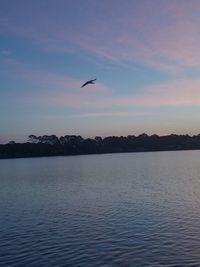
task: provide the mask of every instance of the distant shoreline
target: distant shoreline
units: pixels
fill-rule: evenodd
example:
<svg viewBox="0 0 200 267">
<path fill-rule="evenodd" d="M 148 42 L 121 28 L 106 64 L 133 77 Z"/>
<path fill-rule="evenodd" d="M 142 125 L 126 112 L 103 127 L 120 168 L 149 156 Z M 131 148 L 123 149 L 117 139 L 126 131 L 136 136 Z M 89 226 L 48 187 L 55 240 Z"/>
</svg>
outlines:
<svg viewBox="0 0 200 267">
<path fill-rule="evenodd" d="M 23 143 L 16 143 L 12 141 L 7 144 L 0 144 L 0 159 L 30 158 L 39 157 L 65 156 L 82 155 L 104 154 L 113 153 L 131 153 L 146 152 L 169 151 L 196 150 L 200 150 L 200 135 L 193 136 L 185 135 L 177 135 L 173 134 L 164 136 L 142 134 L 138 136 L 130 135 L 126 137 L 120 136 L 121 137 L 114 136 L 104 137 L 106 138 L 96 137 L 93 139 L 89 138 L 85 139 L 80 136 L 72 135 L 68 135 L 57 138 L 55 135 L 46 135 L 37 137 L 33 135 L 29 135 L 29 142 Z"/>
<path fill-rule="evenodd" d="M 0 156 L 0 160 L 11 159 L 20 159 L 37 158 L 55 157 L 66 157 L 79 156 L 96 155 L 100 155 L 117 154 L 124 154 L 137 153 L 141 153 L 158 152 L 166 152 L 187 151 L 199 151 L 200 149 L 174 149 L 172 150 L 154 150 L 138 151 L 120 152 L 110 152 L 98 153 L 94 153 L 76 154 L 69 154 L 63 155 L 65 154 L 59 155 L 50 155 L 32 156 L 23 156 L 21 155 L 12 157 L 12 156 L 5 157 L 1 155 Z"/>
</svg>

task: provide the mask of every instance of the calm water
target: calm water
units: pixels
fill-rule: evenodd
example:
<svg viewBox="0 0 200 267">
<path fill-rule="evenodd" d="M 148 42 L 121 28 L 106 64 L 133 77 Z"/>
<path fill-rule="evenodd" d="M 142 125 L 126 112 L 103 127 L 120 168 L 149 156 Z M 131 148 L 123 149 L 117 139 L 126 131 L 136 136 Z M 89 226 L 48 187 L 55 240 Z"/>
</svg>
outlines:
<svg viewBox="0 0 200 267">
<path fill-rule="evenodd" d="M 41 267 L 45 266 L 96 267 L 120 266 L 124 267 L 167 266 L 200 266 L 200 151 L 138 153 L 43 158 L 0 160 L 0 266 L 14 266 Z"/>
</svg>

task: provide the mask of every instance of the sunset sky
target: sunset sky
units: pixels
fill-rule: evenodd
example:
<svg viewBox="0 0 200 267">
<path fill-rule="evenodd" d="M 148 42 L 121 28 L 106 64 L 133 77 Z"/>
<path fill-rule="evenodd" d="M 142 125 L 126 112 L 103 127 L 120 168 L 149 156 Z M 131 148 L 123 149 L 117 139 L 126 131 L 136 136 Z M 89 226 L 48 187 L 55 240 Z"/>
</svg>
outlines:
<svg viewBox="0 0 200 267">
<path fill-rule="evenodd" d="M 0 144 L 12 140 L 22 142 L 27 140 L 29 134 L 41 135 L 48 134 L 54 134 L 58 136 L 69 134 L 79 134 L 85 137 L 138 134 L 142 133 L 163 135 L 172 133 L 193 135 L 200 133 L 200 0 L 17 0 L 0 0 Z M 81 88 L 82 83 L 92 78 L 97 78 L 96 84 Z"/>
</svg>

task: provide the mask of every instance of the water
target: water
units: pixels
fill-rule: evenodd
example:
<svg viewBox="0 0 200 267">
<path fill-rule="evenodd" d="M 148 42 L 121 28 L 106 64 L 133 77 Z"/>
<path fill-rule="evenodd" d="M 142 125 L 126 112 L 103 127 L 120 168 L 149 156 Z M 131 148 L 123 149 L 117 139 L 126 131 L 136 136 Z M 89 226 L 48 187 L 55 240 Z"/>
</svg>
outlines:
<svg viewBox="0 0 200 267">
<path fill-rule="evenodd" d="M 45 266 L 98 267 L 120 266 L 124 267 L 191 266 L 200 266 L 200 151 L 183 151 L 179 152 L 164 152 L 94 155 L 84 156 L 20 159 L 0 160 L 0 266 L 13 266 L 41 267 Z"/>
</svg>

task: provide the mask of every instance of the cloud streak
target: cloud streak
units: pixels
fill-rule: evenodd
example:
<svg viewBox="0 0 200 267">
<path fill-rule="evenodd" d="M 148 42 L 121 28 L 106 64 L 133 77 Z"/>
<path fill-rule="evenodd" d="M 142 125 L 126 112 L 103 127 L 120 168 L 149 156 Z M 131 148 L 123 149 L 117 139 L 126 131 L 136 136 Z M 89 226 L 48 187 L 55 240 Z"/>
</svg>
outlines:
<svg viewBox="0 0 200 267">
<path fill-rule="evenodd" d="M 94 110 L 101 109 L 108 109 L 118 107 L 126 108 L 131 107 L 152 107 L 169 106 L 200 105 L 200 79 L 196 79 L 174 80 L 144 87 L 141 92 L 125 94 L 124 93 L 120 95 L 116 93 L 114 89 L 98 82 L 94 85 L 82 88 L 79 88 L 84 81 L 45 71 L 37 70 L 31 68 L 14 60 L 5 60 L 5 66 L 7 66 L 9 72 L 17 79 L 28 82 L 28 87 L 31 87 L 24 96 L 20 95 L 20 97 L 32 104 L 37 104 L 45 106 L 81 109 L 93 109 L 93 114 L 103 114 L 112 114 L 112 113 L 105 111 L 98 113 Z M 30 89 L 34 86 L 35 90 Z"/>
<path fill-rule="evenodd" d="M 39 6 L 35 2 L 23 1 L 24 9 L 29 10 L 22 16 L 18 16 L 19 8 L 14 3 L 7 13 L 6 19 L 2 16 L 1 23 L 4 31 L 19 36 L 29 38 L 33 43 L 42 45 L 47 50 L 63 52 L 72 52 L 78 49 L 82 49 L 107 60 L 116 62 L 127 61 L 142 64 L 155 69 L 171 73 L 175 73 L 186 68 L 193 68 L 199 70 L 200 60 L 199 50 L 200 42 L 200 31 L 199 29 L 200 17 L 196 15 L 200 8 L 200 2 L 195 0 L 189 1 L 185 0 L 179 1 L 160 1 L 156 0 L 152 1 L 144 0 L 138 2 L 127 0 L 126 2 L 113 0 L 100 2 L 87 0 L 79 3 L 80 7 L 76 3 L 61 1 L 55 7 L 55 1 L 45 1 Z M 4 1 L 5 7 L 10 7 L 10 1 Z M 71 12 L 75 16 L 70 15 Z M 37 14 L 37 21 L 35 18 Z"/>
</svg>

